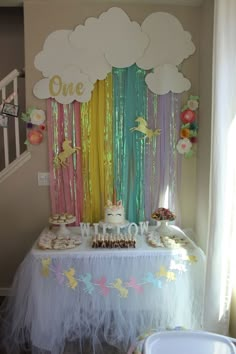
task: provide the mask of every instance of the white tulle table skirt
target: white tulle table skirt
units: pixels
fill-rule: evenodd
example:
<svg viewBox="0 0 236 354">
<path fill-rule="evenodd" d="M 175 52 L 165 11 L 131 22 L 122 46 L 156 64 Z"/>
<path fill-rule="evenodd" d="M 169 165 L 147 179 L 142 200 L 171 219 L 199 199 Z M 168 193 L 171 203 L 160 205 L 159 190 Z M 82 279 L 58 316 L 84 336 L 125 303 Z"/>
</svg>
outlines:
<svg viewBox="0 0 236 354">
<path fill-rule="evenodd" d="M 89 248 L 89 239 L 84 240 L 83 244 L 76 249 L 69 251 L 41 251 L 33 248 L 26 257 L 16 273 L 12 289 L 12 295 L 1 311 L 4 318 L 4 325 L 2 337 L 6 346 L 13 348 L 12 353 L 17 354 L 20 345 L 27 343 L 31 346 L 34 353 L 51 353 L 56 354 L 63 353 L 66 345 L 75 346 L 69 353 L 79 353 L 88 341 L 94 353 L 100 352 L 104 343 L 111 344 L 125 353 L 138 335 L 153 328 L 172 328 L 178 326 L 194 329 L 200 329 L 201 325 L 205 262 L 205 257 L 202 251 L 191 242 L 189 249 L 154 249 L 148 246 L 140 235 L 138 245 L 137 249 L 109 250 L 96 250 Z"/>
</svg>

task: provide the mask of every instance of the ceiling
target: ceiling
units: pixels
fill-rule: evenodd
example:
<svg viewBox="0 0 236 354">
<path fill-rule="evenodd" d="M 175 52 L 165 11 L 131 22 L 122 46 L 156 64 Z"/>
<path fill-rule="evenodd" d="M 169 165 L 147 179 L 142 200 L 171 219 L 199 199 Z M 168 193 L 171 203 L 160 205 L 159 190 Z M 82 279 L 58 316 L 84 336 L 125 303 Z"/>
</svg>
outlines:
<svg viewBox="0 0 236 354">
<path fill-rule="evenodd" d="M 147 3 L 151 4 L 174 5 L 196 6 L 198 6 L 202 4 L 204 0 L 114 0 L 115 3 Z M 23 6 L 23 0 L 0 0 L 0 7 L 14 7 Z M 110 0 L 87 0 L 87 2 L 92 2 L 99 3 L 106 2 L 110 2 Z"/>
</svg>

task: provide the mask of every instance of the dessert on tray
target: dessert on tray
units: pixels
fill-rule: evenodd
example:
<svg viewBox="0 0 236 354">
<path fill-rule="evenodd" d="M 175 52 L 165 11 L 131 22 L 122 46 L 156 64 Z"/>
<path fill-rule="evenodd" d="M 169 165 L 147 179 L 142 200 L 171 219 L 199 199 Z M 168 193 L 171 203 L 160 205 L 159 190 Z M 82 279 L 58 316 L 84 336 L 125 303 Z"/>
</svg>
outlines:
<svg viewBox="0 0 236 354">
<path fill-rule="evenodd" d="M 173 213 L 168 209 L 162 207 L 160 208 L 159 208 L 152 213 L 152 218 L 158 221 L 162 221 L 166 220 L 167 221 L 171 221 L 175 220 L 176 217 L 174 213 Z"/>
<path fill-rule="evenodd" d="M 128 235 L 124 235 L 120 234 L 120 235 L 107 234 L 103 235 L 104 234 L 99 234 L 94 236 L 93 235 L 92 244 L 92 248 L 135 248 L 136 246 L 136 240 L 134 236 Z"/>
<path fill-rule="evenodd" d="M 64 214 L 54 214 L 49 217 L 49 222 L 53 224 L 64 224 L 71 223 L 75 221 L 75 217 L 71 214 L 67 213 L 62 213 Z"/>
<path fill-rule="evenodd" d="M 81 239 L 79 235 L 74 235 L 70 237 L 64 237 L 56 234 L 51 231 L 44 231 L 40 236 L 37 244 L 40 249 L 45 250 L 64 250 L 74 248 L 81 244 Z"/>
</svg>

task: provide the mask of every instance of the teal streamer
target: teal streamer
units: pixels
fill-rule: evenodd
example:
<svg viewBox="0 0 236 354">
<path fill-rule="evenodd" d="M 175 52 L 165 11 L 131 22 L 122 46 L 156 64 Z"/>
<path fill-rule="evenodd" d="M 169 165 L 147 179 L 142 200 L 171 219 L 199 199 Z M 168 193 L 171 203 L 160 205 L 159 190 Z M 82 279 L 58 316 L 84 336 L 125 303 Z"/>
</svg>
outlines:
<svg viewBox="0 0 236 354">
<path fill-rule="evenodd" d="M 136 118 L 140 116 L 146 119 L 147 103 L 147 87 L 145 81 L 146 72 L 134 65 L 123 69 L 113 68 L 113 120 L 113 133 L 114 149 L 113 153 L 114 165 L 114 181 L 117 198 L 122 200 L 126 211 L 128 220 L 132 222 L 138 222 L 144 220 L 145 216 L 144 209 L 144 167 L 145 145 L 144 135 L 136 131 L 132 132 L 129 130 L 137 125 Z"/>
</svg>

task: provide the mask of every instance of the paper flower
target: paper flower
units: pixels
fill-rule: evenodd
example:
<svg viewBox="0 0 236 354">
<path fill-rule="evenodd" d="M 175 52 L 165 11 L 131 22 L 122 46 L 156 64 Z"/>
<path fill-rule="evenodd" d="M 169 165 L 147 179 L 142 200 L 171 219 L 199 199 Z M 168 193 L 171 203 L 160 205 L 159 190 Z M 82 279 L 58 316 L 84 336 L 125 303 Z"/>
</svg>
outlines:
<svg viewBox="0 0 236 354">
<path fill-rule="evenodd" d="M 181 129 L 181 130 L 180 134 L 181 138 L 186 138 L 190 137 L 191 133 L 191 131 L 189 129 L 185 128 Z"/>
<path fill-rule="evenodd" d="M 178 152 L 181 154 L 185 154 L 189 152 L 192 146 L 192 144 L 188 138 L 183 138 L 185 139 L 180 139 L 178 142 L 176 147 Z"/>
<path fill-rule="evenodd" d="M 195 112 L 189 109 L 184 110 L 181 114 L 181 119 L 183 123 L 192 123 L 195 119 Z"/>
<path fill-rule="evenodd" d="M 26 123 L 28 131 L 27 134 L 27 138 L 25 142 L 25 144 L 37 145 L 41 143 L 43 139 L 43 134 L 42 132 L 46 130 L 46 123 L 45 125 L 46 116 L 44 111 L 33 107 L 29 107 L 25 113 L 22 113 L 21 118 Z"/>
<path fill-rule="evenodd" d="M 43 139 L 43 135 L 41 131 L 38 129 L 31 129 L 27 134 L 27 138 L 29 143 L 32 145 L 37 145 L 41 143 Z"/>
<path fill-rule="evenodd" d="M 199 105 L 199 96 L 193 96 L 191 95 L 188 100 L 186 104 L 182 107 L 180 116 L 182 123 L 181 127 L 180 128 L 180 138 L 176 145 L 176 148 L 179 153 L 183 155 L 187 158 L 193 156 L 194 152 L 192 145 L 197 143 L 198 126 L 195 120 L 196 120 L 196 110 L 198 109 Z"/>
<path fill-rule="evenodd" d="M 30 114 L 30 119 L 32 124 L 39 125 L 40 125 L 44 122 L 46 118 L 45 116 L 45 112 L 43 110 L 33 109 Z"/>
<path fill-rule="evenodd" d="M 196 136 L 192 136 L 189 140 L 190 140 L 192 144 L 195 143 L 197 143 L 198 140 Z"/>
<path fill-rule="evenodd" d="M 195 99 L 191 99 L 187 101 L 187 107 L 192 111 L 194 111 L 198 109 L 199 104 L 197 100 Z"/>
<path fill-rule="evenodd" d="M 42 131 L 46 130 L 46 125 L 45 124 L 41 124 L 40 126 L 39 124 L 39 129 Z"/>
</svg>

